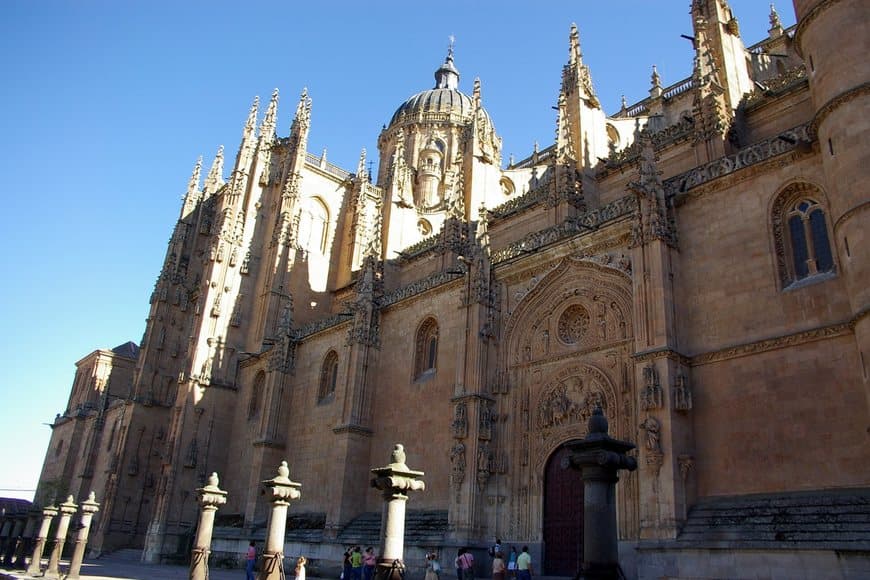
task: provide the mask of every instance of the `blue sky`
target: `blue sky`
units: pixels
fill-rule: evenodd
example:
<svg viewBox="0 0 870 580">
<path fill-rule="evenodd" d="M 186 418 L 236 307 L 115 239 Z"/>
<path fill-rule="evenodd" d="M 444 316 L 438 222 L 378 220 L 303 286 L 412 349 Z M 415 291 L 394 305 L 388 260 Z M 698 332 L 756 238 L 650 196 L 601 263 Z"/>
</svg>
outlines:
<svg viewBox="0 0 870 580">
<path fill-rule="evenodd" d="M 286 136 L 300 91 L 307 85 L 313 104 L 309 149 L 353 172 L 362 146 L 374 159 L 379 129 L 406 98 L 433 85 L 433 73 L 445 56 L 449 34 L 456 36 L 456 64 L 462 75 L 460 89 L 470 94 L 474 77 L 481 77 L 483 101 L 504 141 L 504 155 L 527 156 L 536 140 L 544 147 L 553 142 L 560 74 L 567 57 L 569 26 L 578 23 L 584 57 L 605 110 L 617 111 L 624 93 L 630 104 L 647 96 L 651 66 L 657 64 L 665 86 L 691 75 L 692 44 L 679 36 L 690 33 L 689 0 L 555 1 L 536 3 L 507 0 L 467 2 L 263 2 L 135 0 L 28 1 L 6 0 L 0 4 L 0 55 L 4 76 L 0 89 L 0 167 L 3 179 L 3 221 L 0 239 L 7 252 L 4 284 L 0 285 L 0 370 L 0 440 L 4 445 L 0 496 L 32 498 L 55 414 L 64 411 L 76 361 L 92 351 L 142 339 L 148 302 L 194 161 L 202 154 L 208 167 L 219 144 L 226 144 L 228 160 L 234 158 L 244 121 L 254 94 L 266 100 L 276 86 L 281 92 L 278 133 Z M 763 40 L 769 27 L 767 2 L 731 0 L 746 44 Z M 782 0 L 777 5 L 784 25 L 794 24 L 793 7 Z"/>
</svg>

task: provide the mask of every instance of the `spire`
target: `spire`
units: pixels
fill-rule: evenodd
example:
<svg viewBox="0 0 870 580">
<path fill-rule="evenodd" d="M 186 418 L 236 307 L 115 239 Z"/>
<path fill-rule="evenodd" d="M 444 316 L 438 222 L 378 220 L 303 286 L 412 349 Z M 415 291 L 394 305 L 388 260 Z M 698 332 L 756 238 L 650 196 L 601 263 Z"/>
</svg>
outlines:
<svg viewBox="0 0 870 580">
<path fill-rule="evenodd" d="M 187 196 L 191 196 L 191 195 L 196 193 L 199 188 L 199 184 L 201 175 L 201 171 L 203 159 L 202 154 L 198 158 L 189 181 L 187 189 Z"/>
<path fill-rule="evenodd" d="M 447 56 L 444 62 L 435 73 L 436 84 L 434 88 L 439 89 L 448 89 L 457 90 L 460 76 L 458 71 L 454 65 L 454 49 L 455 37 L 449 36 L 450 41 Z"/>
<path fill-rule="evenodd" d="M 770 3 L 770 9 L 769 20 L 770 24 L 769 35 L 771 39 L 777 38 L 782 36 L 783 32 L 783 27 L 778 14 L 773 3 Z"/>
<path fill-rule="evenodd" d="M 583 100 L 592 108 L 600 109 L 600 103 L 593 88 L 589 68 L 583 64 L 578 31 L 576 24 L 572 24 L 569 36 L 569 63 L 563 68 L 562 89 L 568 99 L 576 96 Z"/>
<path fill-rule="evenodd" d="M 208 194 L 214 193 L 224 184 L 223 177 L 224 148 L 222 144 L 218 150 L 212 165 L 205 180 L 204 187 L 204 192 Z"/>
<path fill-rule="evenodd" d="M 243 140 L 249 140 L 253 135 L 255 130 L 259 104 L 259 96 L 255 96 L 243 131 Z"/>
<path fill-rule="evenodd" d="M 651 83 L 651 87 L 649 93 L 651 98 L 657 98 L 661 96 L 662 92 L 661 78 L 660 77 L 655 64 L 652 67 Z"/>
<path fill-rule="evenodd" d="M 479 77 L 476 77 L 473 85 L 472 100 L 474 104 L 475 109 L 479 108 L 481 104 L 481 83 Z"/>
<path fill-rule="evenodd" d="M 582 64 L 582 54 L 580 48 L 578 29 L 576 23 L 572 23 L 569 36 L 569 66 L 572 66 L 576 64 Z"/>
<path fill-rule="evenodd" d="M 359 159 L 357 170 L 357 178 L 360 180 L 366 180 L 367 176 L 366 171 L 366 155 L 367 153 L 365 148 L 362 148 Z"/>
<path fill-rule="evenodd" d="M 307 88 L 303 88 L 296 110 L 290 131 L 291 147 L 296 149 L 296 155 L 300 155 L 304 156 L 307 145 L 308 131 L 310 126 L 311 100 L 308 95 Z"/>
<path fill-rule="evenodd" d="M 276 125 L 277 110 L 279 95 L 279 91 L 276 87 L 273 92 L 267 109 L 260 127 L 260 142 L 266 142 L 271 141 L 274 137 Z"/>
</svg>

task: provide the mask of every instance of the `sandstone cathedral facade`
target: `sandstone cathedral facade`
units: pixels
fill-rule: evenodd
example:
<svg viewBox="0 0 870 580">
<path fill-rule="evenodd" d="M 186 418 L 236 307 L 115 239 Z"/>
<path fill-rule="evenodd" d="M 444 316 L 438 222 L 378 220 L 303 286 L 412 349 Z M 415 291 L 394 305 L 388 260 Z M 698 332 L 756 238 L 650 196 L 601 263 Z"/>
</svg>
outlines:
<svg viewBox="0 0 870 580">
<path fill-rule="evenodd" d="M 607 115 L 596 97 L 593 71 L 583 63 L 578 32 L 572 26 L 558 100 L 555 143 L 509 163 L 477 80 L 465 94 L 452 50 L 435 73 L 435 86 L 405 100 L 378 136 L 378 174 L 368 174 L 365 150 L 353 172 L 306 151 L 312 101 L 303 91 L 288 136 L 278 136 L 278 92 L 261 112 L 256 100 L 245 123 L 240 147 L 227 171 L 221 148 L 203 179 L 196 164 L 156 285 L 142 343 L 95 351 L 79 361 L 67 409 L 56 418 L 35 502 L 40 505 L 94 490 L 103 505 L 90 535 L 98 553 L 136 547 L 152 562 L 186 552 L 198 510 L 195 491 L 216 470 L 229 497 L 219 513 L 214 551 L 240 555 L 250 538 L 261 537 L 269 508 L 259 485 L 286 459 L 304 494 L 291 508 L 287 553 L 335 563 L 348 543 L 375 542 L 381 496 L 369 487 L 370 469 L 383 463 L 394 443 L 404 443 L 410 464 L 425 472 L 426 490 L 409 501 L 408 562 L 422 549 L 439 549 L 448 568 L 456 546 L 484 547 L 497 535 L 507 544 L 528 544 L 547 575 L 573 575 L 578 566 L 583 496 L 577 473 L 560 469 L 564 443 L 584 437 L 591 410 L 602 407 L 615 437 L 636 442 L 639 470 L 621 477 L 616 498 L 624 570 L 629 577 L 689 575 L 701 560 L 725 577 L 741 577 L 756 566 L 784 566 L 799 553 L 802 567 L 855 566 L 870 540 L 870 446 L 868 442 L 870 379 L 870 155 L 870 20 L 863 0 L 794 0 L 798 25 L 784 30 L 772 9 L 769 37 L 746 47 L 727 0 L 692 0 L 695 60 L 691 77 L 665 87 L 654 68 L 648 97 Z"/>
</svg>

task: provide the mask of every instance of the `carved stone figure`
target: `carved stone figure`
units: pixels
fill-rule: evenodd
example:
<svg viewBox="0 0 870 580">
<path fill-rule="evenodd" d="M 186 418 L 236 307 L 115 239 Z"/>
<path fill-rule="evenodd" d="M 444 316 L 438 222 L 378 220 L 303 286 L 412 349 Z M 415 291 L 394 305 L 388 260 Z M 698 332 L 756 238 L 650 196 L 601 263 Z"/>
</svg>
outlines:
<svg viewBox="0 0 870 580">
<path fill-rule="evenodd" d="M 465 445 L 458 441 L 451 449 L 450 455 L 451 467 L 451 481 L 454 486 L 460 486 L 464 480 L 466 468 Z"/>
<path fill-rule="evenodd" d="M 645 440 L 645 446 L 648 451 L 654 454 L 662 454 L 660 439 L 661 424 L 655 417 L 647 416 L 644 421 L 640 423 L 639 428 L 645 431 L 646 435 Z"/>
<path fill-rule="evenodd" d="M 468 428 L 467 415 L 467 406 L 465 402 L 456 403 L 454 410 L 454 419 L 451 426 L 453 437 L 459 439 L 466 437 Z"/>
</svg>

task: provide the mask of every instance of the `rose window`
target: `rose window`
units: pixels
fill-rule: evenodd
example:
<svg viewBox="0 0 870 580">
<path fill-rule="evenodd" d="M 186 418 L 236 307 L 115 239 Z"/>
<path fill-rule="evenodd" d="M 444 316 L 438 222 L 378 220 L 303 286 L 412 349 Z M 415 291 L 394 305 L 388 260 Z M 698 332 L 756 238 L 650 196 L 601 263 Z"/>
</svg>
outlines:
<svg viewBox="0 0 870 580">
<path fill-rule="evenodd" d="M 566 344 L 576 344 L 582 339 L 589 325 L 590 317 L 588 312 L 582 305 L 572 305 L 563 312 L 558 323 L 558 335 L 560 340 Z"/>
</svg>

